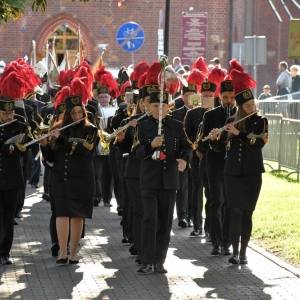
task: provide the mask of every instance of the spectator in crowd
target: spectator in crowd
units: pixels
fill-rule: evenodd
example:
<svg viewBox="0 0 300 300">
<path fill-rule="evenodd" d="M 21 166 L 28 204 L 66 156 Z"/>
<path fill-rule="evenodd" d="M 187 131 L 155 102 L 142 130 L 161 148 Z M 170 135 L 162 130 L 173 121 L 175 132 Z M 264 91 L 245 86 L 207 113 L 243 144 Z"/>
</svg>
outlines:
<svg viewBox="0 0 300 300">
<path fill-rule="evenodd" d="M 291 77 L 289 72 L 288 71 L 288 66 L 287 62 L 283 61 L 282 60 L 279 64 L 279 73 L 280 71 L 279 77 L 278 77 L 276 82 L 277 90 L 277 95 L 285 95 L 289 93 L 290 92 L 291 82 Z"/>
<path fill-rule="evenodd" d="M 184 69 L 186 73 L 190 72 L 190 67 L 188 65 L 184 65 L 183 68 Z"/>
<path fill-rule="evenodd" d="M 211 60 L 210 59 L 210 63 L 214 65 L 215 66 L 219 66 L 217 67 L 221 68 L 221 66 L 219 58 L 216 57 L 214 58 Z"/>
<path fill-rule="evenodd" d="M 173 60 L 173 67 L 176 73 L 179 69 L 183 68 L 182 64 L 181 66 L 181 58 L 179 57 L 174 57 Z"/>
<path fill-rule="evenodd" d="M 299 92 L 300 90 L 300 66 L 298 65 L 293 65 L 290 67 L 291 81 L 291 93 Z"/>
<path fill-rule="evenodd" d="M 272 97 L 272 94 L 270 92 L 271 90 L 269 85 L 264 85 L 263 88 L 263 93 L 260 94 L 258 98 L 258 100 L 264 100 L 270 97 Z"/>
</svg>

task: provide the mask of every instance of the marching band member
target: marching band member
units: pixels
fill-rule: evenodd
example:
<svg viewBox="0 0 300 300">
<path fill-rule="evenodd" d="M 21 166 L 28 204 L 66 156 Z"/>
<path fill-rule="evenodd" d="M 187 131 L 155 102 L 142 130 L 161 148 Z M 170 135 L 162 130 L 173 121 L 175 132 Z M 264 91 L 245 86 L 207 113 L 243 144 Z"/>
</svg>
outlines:
<svg viewBox="0 0 300 300">
<path fill-rule="evenodd" d="M 229 249 L 230 245 L 229 230 L 229 215 L 228 210 L 226 207 L 226 202 L 224 190 L 224 176 L 223 174 L 226 156 L 226 151 L 216 152 L 211 149 L 209 140 L 201 143 L 197 150 L 201 153 L 206 153 L 206 168 L 211 198 L 210 197 L 211 203 L 209 209 L 210 235 L 213 248 L 211 252 L 211 256 L 220 255 L 220 246 L 222 246 L 222 255 L 230 255 L 231 253 Z M 221 82 L 220 87 L 220 95 L 221 105 L 211 110 L 207 111 L 204 115 L 201 127 L 201 133 L 202 137 L 206 137 L 213 129 L 222 127 L 230 116 L 234 115 L 236 111 L 232 81 L 226 80 Z M 217 88 L 217 84 L 209 80 L 202 83 L 202 91 L 209 90 L 215 92 Z M 217 67 L 215 67 L 216 72 L 224 72 Z M 220 209 L 222 212 L 220 215 Z"/>
<path fill-rule="evenodd" d="M 234 96 L 238 107 L 235 117 L 228 120 L 225 130 L 220 137 L 212 142 L 212 147 L 218 151 L 227 149 L 228 156 L 225 165 L 224 171 L 225 179 L 224 181 L 228 208 L 230 209 L 230 235 L 233 249 L 233 253 L 228 262 L 234 264 L 248 264 L 246 252 L 252 229 L 252 215 L 258 199 L 262 183 L 262 174 L 264 170 L 262 153 L 262 149 L 268 141 L 268 119 L 257 114 L 257 109 L 254 98 L 250 88 L 254 88 L 256 84 L 254 80 L 246 73 L 234 70 L 230 73 L 234 86 Z M 236 124 L 231 122 L 236 121 Z"/>
<path fill-rule="evenodd" d="M 0 130 L 1 134 L 0 143 L 0 161 L 1 165 L 0 174 L 0 259 L 2 265 L 8 265 L 12 264 L 10 257 L 10 252 L 12 245 L 14 233 L 14 218 L 16 209 L 23 185 L 23 178 L 21 162 L 22 158 L 23 150 L 17 142 L 5 144 L 7 140 L 19 134 L 26 133 L 26 125 L 18 121 L 12 122 L 14 119 L 14 107 L 15 101 L 5 98 L 1 96 L 0 101 Z"/>
<path fill-rule="evenodd" d="M 171 118 L 167 117 L 169 93 L 164 91 L 163 95 L 162 124 L 163 136 L 157 136 L 158 132 L 158 126 L 160 99 L 160 92 L 152 92 L 150 95 L 150 110 L 153 116 L 145 121 L 140 123 L 136 132 L 136 138 L 133 146 L 137 158 L 141 159 L 140 180 L 140 186 L 144 211 L 142 223 L 141 258 L 142 264 L 138 272 L 142 274 L 148 274 L 153 272 L 153 263 L 155 272 L 162 273 L 168 272 L 163 265 L 165 261 L 169 244 L 172 225 L 174 208 L 176 196 L 176 191 L 179 187 L 179 172 L 184 171 L 188 164 L 192 155 L 192 150 L 187 141 L 186 135 L 183 129 L 183 124 Z M 152 159 L 152 155 L 157 147 L 161 147 L 161 160 L 157 161 Z"/>
<path fill-rule="evenodd" d="M 65 99 L 65 106 L 66 108 L 60 129 L 56 129 L 50 132 L 50 135 L 53 139 L 50 145 L 45 138 L 41 140 L 42 150 L 44 157 L 50 162 L 54 163 L 52 168 L 51 177 L 51 188 L 56 207 L 56 219 L 57 231 L 60 249 L 59 257 L 56 261 L 56 265 L 64 265 L 68 263 L 77 264 L 79 261 L 77 257 L 77 250 L 83 228 L 83 222 L 84 218 L 92 218 L 93 205 L 94 199 L 94 169 L 93 164 L 94 146 L 96 146 L 98 141 L 97 128 L 88 121 L 86 111 L 84 107 L 88 98 L 88 92 L 84 95 L 71 95 Z M 70 255 L 69 260 L 67 254 L 67 245 L 70 230 Z M 73 124 L 74 122 L 78 122 L 73 125 L 65 129 L 61 130 L 64 126 Z M 73 142 L 68 139 L 73 137 Z M 72 82 L 73 85 L 75 79 Z"/>
</svg>

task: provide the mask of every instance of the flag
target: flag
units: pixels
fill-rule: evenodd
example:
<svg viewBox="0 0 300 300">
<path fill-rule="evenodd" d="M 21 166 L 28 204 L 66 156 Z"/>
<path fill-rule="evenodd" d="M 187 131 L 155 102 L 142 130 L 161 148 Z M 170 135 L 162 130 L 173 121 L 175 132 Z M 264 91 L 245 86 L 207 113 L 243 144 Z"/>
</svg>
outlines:
<svg viewBox="0 0 300 300">
<path fill-rule="evenodd" d="M 122 0 L 118 0 L 118 7 L 122 6 Z"/>
</svg>

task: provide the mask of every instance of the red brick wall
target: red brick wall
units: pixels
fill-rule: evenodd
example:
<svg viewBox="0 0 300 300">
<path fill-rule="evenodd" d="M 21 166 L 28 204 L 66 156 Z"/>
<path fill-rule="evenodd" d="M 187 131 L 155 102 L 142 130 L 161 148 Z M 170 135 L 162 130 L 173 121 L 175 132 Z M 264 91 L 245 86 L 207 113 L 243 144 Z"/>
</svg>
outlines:
<svg viewBox="0 0 300 300">
<path fill-rule="evenodd" d="M 87 47 L 87 58 L 94 62 L 100 54 L 100 49 L 96 46 L 101 43 L 109 44 L 103 60 L 108 67 L 117 68 L 123 65 L 128 66 L 131 62 L 131 54 L 120 49 L 116 41 L 116 32 L 123 23 L 133 21 L 141 25 L 145 32 L 146 39 L 142 48 L 134 53 L 134 63 L 144 60 L 150 63 L 157 58 L 157 37 L 159 9 L 165 10 L 165 1 L 159 0 L 126 0 L 121 7 L 117 7 L 117 0 L 90 1 L 89 3 L 82 3 L 78 1 L 72 3 L 71 0 L 62 0 L 58 1 L 49 1 L 46 13 L 32 13 L 28 7 L 25 14 L 19 21 L 0 26 L 0 58 L 8 62 L 17 58 L 18 54 L 23 57 L 26 53 L 28 57 L 32 47 L 32 40 L 37 41 L 37 51 L 44 51 L 44 40 L 46 30 L 50 30 L 58 19 L 63 18 L 75 26 L 79 22 L 85 43 Z M 209 1 L 203 0 L 171 0 L 171 18 L 169 56 L 171 61 L 173 57 L 181 54 L 182 12 L 188 11 L 190 7 L 194 8 L 193 12 L 208 12 L 208 59 L 219 57 L 223 67 L 228 68 L 228 61 L 232 58 L 228 52 L 230 48 L 228 43 L 230 31 L 229 25 L 230 9 L 230 0 L 213 0 Z M 272 0 L 283 20 L 280 25 L 267 0 L 253 0 L 252 34 L 267 36 L 268 65 L 258 67 L 258 91 L 262 90 L 263 84 L 270 84 L 275 94 L 275 83 L 277 76 L 278 61 L 285 60 L 291 65 L 293 61 L 288 59 L 288 41 L 289 19 L 279 0 Z M 243 42 L 246 30 L 246 1 L 233 0 L 233 22 L 232 42 Z M 285 1 L 294 18 L 300 18 L 300 10 L 290 1 Z M 252 72 L 252 67 L 245 67 L 246 71 Z M 105 35 L 100 34 L 102 29 L 106 30 Z M 23 27 L 25 32 L 20 32 Z"/>
</svg>

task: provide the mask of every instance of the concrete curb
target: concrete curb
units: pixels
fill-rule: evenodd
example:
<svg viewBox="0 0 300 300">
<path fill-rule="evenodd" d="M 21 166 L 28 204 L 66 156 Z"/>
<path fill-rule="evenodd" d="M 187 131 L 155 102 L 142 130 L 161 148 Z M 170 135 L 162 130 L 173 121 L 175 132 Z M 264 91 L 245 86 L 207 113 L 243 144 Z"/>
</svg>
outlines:
<svg viewBox="0 0 300 300">
<path fill-rule="evenodd" d="M 279 266 L 294 274 L 296 276 L 300 278 L 300 269 L 296 268 L 293 266 L 285 262 L 279 258 L 265 250 L 259 246 L 250 241 L 248 246 L 253 250 L 257 252 L 265 257 Z"/>
</svg>

